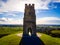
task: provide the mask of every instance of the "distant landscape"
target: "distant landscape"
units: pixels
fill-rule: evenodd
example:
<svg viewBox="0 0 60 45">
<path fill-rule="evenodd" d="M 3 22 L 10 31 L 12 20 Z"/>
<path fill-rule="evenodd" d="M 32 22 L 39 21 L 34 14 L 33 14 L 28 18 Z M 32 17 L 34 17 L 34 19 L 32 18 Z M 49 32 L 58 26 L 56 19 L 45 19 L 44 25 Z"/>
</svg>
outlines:
<svg viewBox="0 0 60 45">
<path fill-rule="evenodd" d="M 22 37 L 17 36 L 16 34 L 22 33 L 23 31 L 23 26 L 21 25 L 0 25 L 0 45 L 19 45 L 19 43 Z M 36 30 L 37 28 L 37 33 L 42 35 L 43 36 L 39 37 L 45 44 L 46 45 L 60 45 L 60 25 L 37 25 Z"/>
</svg>

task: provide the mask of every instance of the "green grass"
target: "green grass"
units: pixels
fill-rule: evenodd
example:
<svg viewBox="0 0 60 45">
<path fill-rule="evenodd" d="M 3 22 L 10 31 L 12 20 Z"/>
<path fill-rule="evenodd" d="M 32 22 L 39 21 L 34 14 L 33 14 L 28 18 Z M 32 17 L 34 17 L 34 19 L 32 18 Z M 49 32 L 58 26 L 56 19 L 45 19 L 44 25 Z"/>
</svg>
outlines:
<svg viewBox="0 0 60 45">
<path fill-rule="evenodd" d="M 0 38 L 0 45 L 19 45 L 19 43 L 21 39 L 21 37 L 19 37 L 13 34 L 14 35 L 9 35 L 2 38 Z"/>
<path fill-rule="evenodd" d="M 2 38 L 0 38 L 0 45 L 19 45 L 19 41 L 20 42 L 22 37 L 20 37 L 14 34 L 12 34 L 7 36 L 6 36 Z M 45 34 L 41 34 L 43 35 L 39 38 L 46 44 L 44 45 L 60 45 L 60 38 L 55 38 Z M 39 32 L 39 34 L 40 34 L 40 33 Z"/>
<path fill-rule="evenodd" d="M 0 32 L 1 36 L 3 34 L 12 34 L 18 32 L 20 32 L 24 29 L 21 27 L 0 27 Z"/>
<path fill-rule="evenodd" d="M 0 45 L 19 45 L 19 41 L 20 42 L 22 37 L 20 37 L 14 34 L 14 33 L 18 34 L 16 33 L 22 33 L 23 28 L 21 27 L 0 27 L 0 34 L 11 34 L 6 36 L 5 36 L 1 38 L 0 39 Z M 42 34 L 43 35 L 39 38 L 44 42 L 45 45 L 60 45 L 60 38 L 55 38 L 45 34 Z M 56 30 L 53 30 L 52 33 L 59 33 L 60 35 L 60 31 Z M 40 34 L 42 33 L 38 33 Z"/>
<path fill-rule="evenodd" d="M 60 34 L 60 30 L 52 30 L 51 33 L 56 34 Z"/>
<path fill-rule="evenodd" d="M 44 45 L 60 45 L 60 38 L 55 38 L 45 34 L 42 34 L 41 38 L 40 36 L 41 40 L 46 44 Z"/>
</svg>

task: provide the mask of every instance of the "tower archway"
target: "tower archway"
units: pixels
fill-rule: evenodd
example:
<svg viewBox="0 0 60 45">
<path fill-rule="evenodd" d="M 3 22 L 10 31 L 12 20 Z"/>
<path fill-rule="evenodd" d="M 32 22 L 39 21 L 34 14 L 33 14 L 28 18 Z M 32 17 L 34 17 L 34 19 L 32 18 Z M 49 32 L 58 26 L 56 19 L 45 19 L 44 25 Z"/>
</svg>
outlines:
<svg viewBox="0 0 60 45">
<path fill-rule="evenodd" d="M 28 29 L 28 35 L 31 36 L 32 34 L 32 28 L 30 26 Z"/>
</svg>

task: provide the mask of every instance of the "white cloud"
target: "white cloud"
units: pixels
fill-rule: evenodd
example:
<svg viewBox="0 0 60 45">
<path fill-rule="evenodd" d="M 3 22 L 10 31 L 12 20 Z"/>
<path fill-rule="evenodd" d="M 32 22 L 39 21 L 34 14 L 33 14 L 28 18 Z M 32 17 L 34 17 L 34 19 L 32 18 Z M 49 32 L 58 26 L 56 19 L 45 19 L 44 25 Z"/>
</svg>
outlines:
<svg viewBox="0 0 60 45">
<path fill-rule="evenodd" d="M 0 18 L 0 24 L 7 24 L 8 19 L 4 17 L 2 18 Z"/>
<path fill-rule="evenodd" d="M 0 0 L 0 5 L 3 7 L 0 7 L 0 12 L 7 11 L 17 11 L 24 12 L 24 6 L 27 2 L 27 4 L 32 3 L 30 4 L 34 3 L 35 5 L 35 9 L 49 9 L 48 6 L 48 5 L 51 1 L 54 2 L 60 2 L 60 0 L 43 0 L 45 1 L 41 0 L 9 0 L 5 3 Z"/>
<path fill-rule="evenodd" d="M 23 20 L 22 19 L 18 19 L 10 18 L 6 18 L 2 17 L 4 18 L 0 18 L 0 24 L 23 24 Z"/>
<path fill-rule="evenodd" d="M 34 3 L 35 4 L 35 8 L 38 9 L 48 9 L 47 4 L 48 6 L 48 2 L 49 4 L 51 0 L 48 0 L 44 2 L 40 0 L 9 0 L 5 3 L 1 2 L 2 8 L 1 7 L 0 12 L 7 11 L 19 11 L 23 12 L 24 11 L 24 7 L 25 3 L 29 4 L 30 2 L 31 4 Z M 3 5 L 2 6 L 2 4 L 3 4 Z"/>
<path fill-rule="evenodd" d="M 53 2 L 60 2 L 60 0 L 53 0 Z"/>
<path fill-rule="evenodd" d="M 38 18 L 36 22 L 38 23 L 36 24 L 60 24 L 60 18 L 54 17 L 45 17 L 41 18 Z"/>
<path fill-rule="evenodd" d="M 0 12 L 0 15 L 3 15 L 3 17 L 6 16 L 7 17 L 11 17 L 9 16 L 14 17 L 18 16 L 19 13 L 19 16 L 21 12 L 16 12 L 18 11 L 14 12 L 16 11 L 6 12 L 7 11 L 3 12 Z"/>
<path fill-rule="evenodd" d="M 60 18 L 54 17 L 44 17 L 42 18 L 37 18 L 36 20 L 36 24 L 60 24 Z M 6 21 L 1 21 L 0 19 L 0 24 L 23 24 L 23 19 L 19 19 L 9 18 L 3 18 L 1 19 Z"/>
<path fill-rule="evenodd" d="M 5 12 L 5 14 L 3 15 L 8 16 L 18 16 L 12 12 Z"/>
</svg>

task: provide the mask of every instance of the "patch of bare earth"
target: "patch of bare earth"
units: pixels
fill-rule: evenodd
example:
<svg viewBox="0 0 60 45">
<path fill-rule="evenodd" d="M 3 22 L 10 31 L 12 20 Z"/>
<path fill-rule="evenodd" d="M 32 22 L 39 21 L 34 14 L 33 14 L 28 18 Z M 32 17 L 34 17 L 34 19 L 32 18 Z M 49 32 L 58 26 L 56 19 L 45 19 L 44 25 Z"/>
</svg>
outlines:
<svg viewBox="0 0 60 45">
<path fill-rule="evenodd" d="M 15 35 L 18 35 L 16 36 L 22 37 L 23 33 L 19 33 Z M 37 33 L 37 36 L 39 37 L 43 36 L 41 34 Z"/>
</svg>

